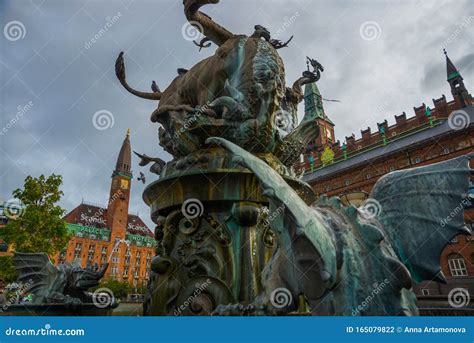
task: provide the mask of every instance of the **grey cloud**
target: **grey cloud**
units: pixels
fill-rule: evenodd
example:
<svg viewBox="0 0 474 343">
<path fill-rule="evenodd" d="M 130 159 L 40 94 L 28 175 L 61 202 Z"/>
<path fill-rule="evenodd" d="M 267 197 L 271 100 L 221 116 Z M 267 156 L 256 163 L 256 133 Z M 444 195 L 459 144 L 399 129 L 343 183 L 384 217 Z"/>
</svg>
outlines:
<svg viewBox="0 0 474 343">
<path fill-rule="evenodd" d="M 8 199 L 13 189 L 20 187 L 26 175 L 49 174 L 55 172 L 63 174 L 65 195 L 62 205 L 69 211 L 82 200 L 106 204 L 111 173 L 127 127 L 132 129 L 132 149 L 170 159 L 157 142 L 157 125 L 150 122 L 148 117 L 158 104 L 128 95 L 116 81 L 113 69 L 115 58 L 120 51 L 124 50 L 129 81 L 138 88 L 148 90 L 153 79 L 164 89 L 175 76 L 177 67 L 188 68 L 214 52 L 215 47 L 200 52 L 192 43 L 181 38 L 181 28 L 185 21 L 180 0 L 146 1 L 71 1 L 47 0 L 43 2 L 6 0 L 0 2 L 0 28 L 14 20 L 22 21 L 26 29 L 26 38 L 11 42 L 0 36 L 0 130 L 16 116 L 19 107 L 31 101 L 35 104 L 0 139 L 0 197 Z M 393 115 L 406 111 L 410 116 L 412 107 L 450 91 L 445 79 L 444 60 L 440 45 L 452 34 L 461 19 L 473 14 L 470 0 L 434 1 L 314 1 L 310 0 L 222 1 L 218 6 L 205 6 L 204 11 L 233 32 L 250 34 L 255 24 L 266 25 L 273 33 L 280 32 L 279 40 L 295 36 L 289 48 L 279 50 L 285 62 L 288 83 L 293 82 L 305 68 L 305 55 L 321 60 L 325 68 L 319 87 L 325 98 L 340 99 L 341 103 L 325 102 L 326 112 L 336 124 L 336 135 L 341 141 L 352 132 L 359 136 L 359 130 L 387 119 L 393 124 Z M 460 68 L 468 88 L 474 81 L 472 59 L 474 32 L 471 26 L 459 33 L 447 47 L 452 60 Z M 144 186 L 136 180 L 132 183 L 131 212 L 140 212 L 141 217 L 152 227 L 148 209 L 141 199 Z M 114 127 L 101 131 L 94 128 L 91 117 L 99 110 L 109 110 L 114 117 Z M 375 40 L 362 40 L 360 33 L 361 24 L 374 20 L 382 30 Z M 140 169 L 134 156 L 134 173 L 145 172 L 148 183 L 155 179 L 146 168 Z M 108 20 L 118 13 L 122 15 L 105 33 L 99 34 Z M 101 35 L 94 43 L 86 46 L 96 35 Z"/>
</svg>

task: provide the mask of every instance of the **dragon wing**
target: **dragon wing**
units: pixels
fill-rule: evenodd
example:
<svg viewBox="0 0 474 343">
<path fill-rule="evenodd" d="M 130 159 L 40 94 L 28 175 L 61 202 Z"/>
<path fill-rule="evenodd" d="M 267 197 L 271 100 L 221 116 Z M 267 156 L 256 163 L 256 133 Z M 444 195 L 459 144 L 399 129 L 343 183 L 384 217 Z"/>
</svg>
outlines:
<svg viewBox="0 0 474 343">
<path fill-rule="evenodd" d="M 439 263 L 442 250 L 453 237 L 460 234 L 469 234 L 470 230 L 464 225 L 463 209 L 466 204 L 466 197 L 468 192 L 470 172 L 469 161 L 474 154 L 430 165 L 391 173 L 382 177 L 375 185 L 369 197 L 378 201 L 380 206 L 378 217 L 390 237 L 398 256 L 410 271 L 415 281 L 430 279 L 444 280 Z"/>
<path fill-rule="evenodd" d="M 41 295 L 44 289 L 50 286 L 51 280 L 55 278 L 58 272 L 57 268 L 52 264 L 47 254 L 45 253 L 27 253 L 15 252 L 13 258 L 14 265 L 18 275 L 18 281 L 30 285 L 28 291 L 36 295 Z"/>
</svg>

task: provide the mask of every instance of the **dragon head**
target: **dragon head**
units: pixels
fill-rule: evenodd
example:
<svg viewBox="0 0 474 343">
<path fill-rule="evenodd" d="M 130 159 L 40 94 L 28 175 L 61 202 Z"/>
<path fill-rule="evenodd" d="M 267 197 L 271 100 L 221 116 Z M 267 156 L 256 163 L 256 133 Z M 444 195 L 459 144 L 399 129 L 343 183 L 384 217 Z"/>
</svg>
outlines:
<svg viewBox="0 0 474 343">
<path fill-rule="evenodd" d="M 68 283 L 70 287 L 79 290 L 86 290 L 98 286 L 101 278 L 103 277 L 108 267 L 108 262 L 98 271 L 97 268 L 87 267 L 85 269 L 78 265 L 74 265 L 70 270 L 68 277 Z"/>
</svg>

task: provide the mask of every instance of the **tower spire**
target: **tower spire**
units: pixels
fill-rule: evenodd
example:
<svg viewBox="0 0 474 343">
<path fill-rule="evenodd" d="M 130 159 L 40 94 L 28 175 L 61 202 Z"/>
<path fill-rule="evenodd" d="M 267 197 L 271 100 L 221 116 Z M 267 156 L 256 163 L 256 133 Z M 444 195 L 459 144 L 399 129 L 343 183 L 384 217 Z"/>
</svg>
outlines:
<svg viewBox="0 0 474 343">
<path fill-rule="evenodd" d="M 305 113 L 302 122 L 311 121 L 320 128 L 320 133 L 316 140 L 313 143 L 316 149 L 320 149 L 335 142 L 334 128 L 334 124 L 328 117 L 325 112 L 323 105 L 322 97 L 318 88 L 315 82 L 304 85 L 305 87 L 304 95 Z"/>
<path fill-rule="evenodd" d="M 303 121 L 318 119 L 316 118 L 327 120 L 332 124 L 331 120 L 327 116 L 323 106 L 322 97 L 318 88 L 316 82 L 314 82 L 305 85 L 304 95 L 305 113 Z"/>
<path fill-rule="evenodd" d="M 447 78 L 447 81 L 449 81 L 454 78 L 459 77 L 462 79 L 462 78 L 459 72 L 447 54 L 447 52 L 444 48 L 443 51 L 446 57 Z"/>
<path fill-rule="evenodd" d="M 464 84 L 463 79 L 460 73 L 457 69 L 454 64 L 450 59 L 445 49 L 442 49 L 446 57 L 446 62 L 447 80 L 450 85 L 452 95 L 457 104 L 459 108 L 465 107 L 472 103 L 472 98 L 466 88 Z"/>
<path fill-rule="evenodd" d="M 124 140 L 121 147 L 117 160 L 115 169 L 112 176 L 116 175 L 121 174 L 130 178 L 132 177 L 131 170 L 131 152 L 130 133 L 130 129 L 128 129 Z"/>
</svg>

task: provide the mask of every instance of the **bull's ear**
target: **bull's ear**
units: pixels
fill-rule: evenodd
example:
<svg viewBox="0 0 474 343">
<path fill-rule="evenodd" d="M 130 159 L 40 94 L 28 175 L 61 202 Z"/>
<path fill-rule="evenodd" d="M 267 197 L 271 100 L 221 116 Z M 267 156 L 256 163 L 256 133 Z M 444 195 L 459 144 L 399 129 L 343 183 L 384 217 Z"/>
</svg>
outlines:
<svg viewBox="0 0 474 343">
<path fill-rule="evenodd" d="M 381 178 L 375 185 L 369 197 L 378 201 L 380 207 L 378 216 L 391 240 L 394 244 L 394 248 L 399 258 L 409 269 L 415 281 L 430 280 L 439 276 L 442 269 L 439 264 L 441 252 L 451 239 L 457 235 L 471 233 L 464 223 L 464 207 L 467 203 L 470 173 L 469 162 L 474 154 L 445 161 L 427 166 L 390 173 Z"/>
</svg>

